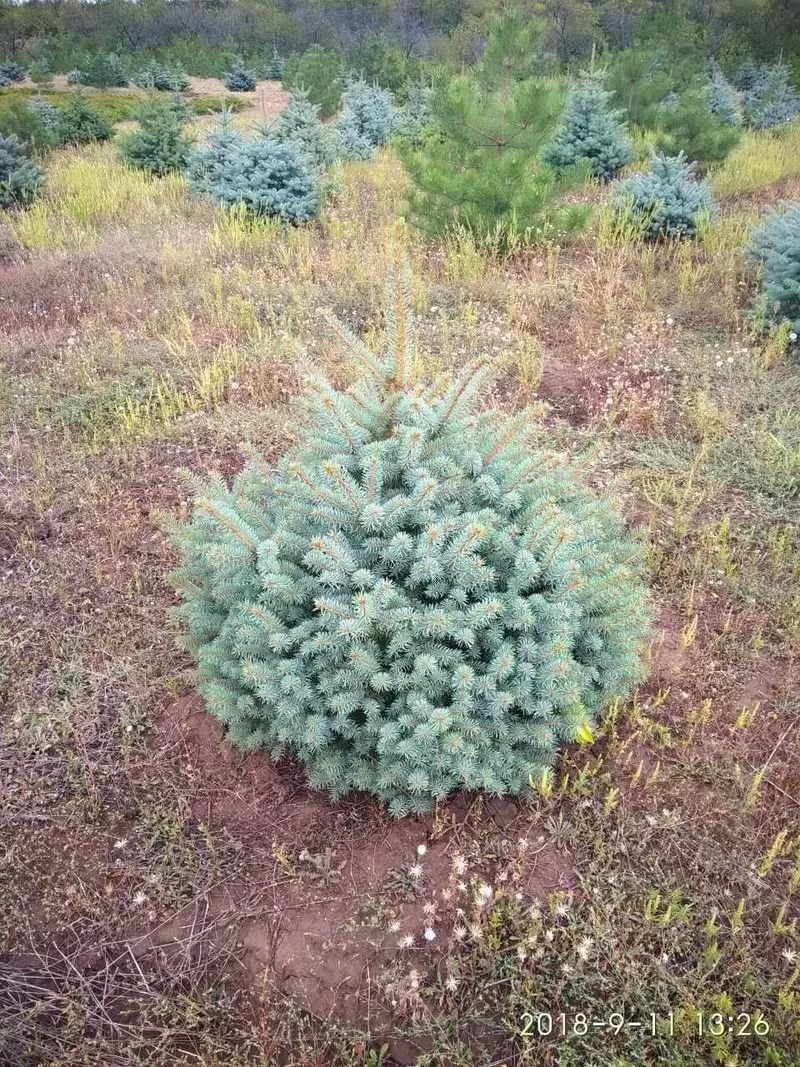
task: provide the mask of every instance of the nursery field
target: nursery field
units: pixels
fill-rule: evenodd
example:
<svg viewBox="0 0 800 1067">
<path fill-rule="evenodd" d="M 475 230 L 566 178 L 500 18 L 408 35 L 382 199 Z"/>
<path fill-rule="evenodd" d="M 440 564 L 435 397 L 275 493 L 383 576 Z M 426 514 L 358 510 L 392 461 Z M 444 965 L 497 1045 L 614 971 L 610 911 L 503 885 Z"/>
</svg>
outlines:
<svg viewBox="0 0 800 1067">
<path fill-rule="evenodd" d="M 406 173 L 390 147 L 366 163 L 335 163 L 320 220 L 294 228 L 215 207 L 191 195 L 184 176 L 155 177 L 124 167 L 112 142 L 53 150 L 39 199 L 2 217 L 0 239 L 0 1064 L 111 1067 L 118 1065 L 439 1065 L 796 1067 L 800 1059 L 800 368 L 783 331 L 756 336 L 747 317 L 757 276 L 741 250 L 766 210 L 785 199 L 800 199 L 800 124 L 777 133 L 750 131 L 709 176 L 721 213 L 694 241 L 643 242 L 605 209 L 605 188 L 589 183 L 571 195 L 595 210 L 583 233 L 493 258 L 464 232 L 430 242 L 401 219 Z M 599 731 L 567 747 L 533 800 L 459 794 L 426 815 L 392 819 L 376 800 L 354 793 L 336 804 L 307 786 L 301 764 L 231 748 L 194 689 L 192 659 L 176 647 L 164 515 L 187 517 L 190 499 L 179 469 L 234 475 L 248 441 L 273 462 L 294 440 L 292 402 L 312 372 L 345 387 L 356 373 L 322 313 L 329 310 L 372 346 L 384 337 L 384 279 L 407 259 L 416 328 L 412 380 L 445 383 L 479 355 L 497 370 L 486 402 L 507 414 L 528 406 L 555 448 L 578 457 L 594 487 L 619 494 L 629 523 L 645 527 L 656 616 L 645 681 L 630 700 L 613 704 Z"/>
</svg>

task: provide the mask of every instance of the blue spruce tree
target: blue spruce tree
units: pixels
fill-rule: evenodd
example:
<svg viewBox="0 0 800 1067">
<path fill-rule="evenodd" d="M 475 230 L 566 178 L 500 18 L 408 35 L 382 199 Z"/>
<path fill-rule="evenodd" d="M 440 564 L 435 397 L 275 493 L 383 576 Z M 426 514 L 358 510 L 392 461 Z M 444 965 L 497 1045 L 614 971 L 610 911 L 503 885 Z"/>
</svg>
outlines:
<svg viewBox="0 0 800 1067">
<path fill-rule="evenodd" d="M 627 534 L 614 504 L 585 487 L 565 459 L 535 446 L 533 419 L 528 411 L 506 420 L 476 404 L 492 371 L 487 361 L 474 366 L 443 392 L 418 391 L 410 383 L 414 349 L 407 280 L 399 279 L 388 295 L 386 352 L 376 355 L 339 323 L 332 327 L 364 376 L 347 394 L 317 380 L 307 401 L 301 441 L 274 470 L 255 452 L 229 489 L 220 477 L 196 480 L 192 520 L 171 530 L 180 562 L 172 577 L 184 603 L 176 610 L 198 668 L 197 683 L 210 711 L 223 722 L 232 743 L 248 748 L 264 746 L 276 757 L 288 751 L 304 761 L 310 783 L 337 798 L 355 788 L 375 794 L 398 816 L 425 810 L 455 790 L 481 790 L 495 795 L 528 793 L 555 759 L 560 746 L 582 734 L 613 697 L 626 695 L 641 674 L 641 651 L 648 638 L 650 607 L 642 577 L 643 549 Z"/>
<path fill-rule="evenodd" d="M 344 158 L 356 160 L 372 159 L 377 148 L 386 143 L 391 135 L 395 112 L 390 92 L 386 90 L 359 80 L 350 83 L 343 97 L 343 108 L 335 124 L 340 138 L 340 151 Z"/>
<path fill-rule="evenodd" d="M 780 211 L 773 213 L 753 236 L 750 247 L 750 256 L 762 265 L 763 310 L 765 320 L 772 324 L 788 320 L 795 335 L 800 335 L 800 203 L 792 203 Z"/>
<path fill-rule="evenodd" d="M 336 129 L 322 122 L 319 116 L 319 107 L 311 102 L 306 90 L 296 89 L 290 92 L 288 103 L 276 121 L 266 128 L 269 135 L 282 142 L 291 144 L 305 155 L 317 170 L 324 170 L 334 162 L 340 149 Z"/>
<path fill-rule="evenodd" d="M 633 159 L 633 151 L 621 111 L 612 110 L 610 103 L 613 94 L 605 90 L 597 77 L 589 76 L 570 92 L 560 125 L 553 139 L 543 152 L 543 161 L 557 170 L 564 170 L 584 161 L 588 162 L 590 174 L 604 182 L 614 179 L 621 169 Z"/>
<path fill-rule="evenodd" d="M 612 196 L 612 203 L 619 214 L 628 218 L 647 238 L 654 239 L 662 237 L 694 237 L 702 218 L 714 215 L 715 207 L 708 182 L 697 180 L 694 175 L 694 164 L 689 162 L 682 152 L 675 156 L 654 155 L 649 172 L 635 174 L 617 183 Z"/>
</svg>

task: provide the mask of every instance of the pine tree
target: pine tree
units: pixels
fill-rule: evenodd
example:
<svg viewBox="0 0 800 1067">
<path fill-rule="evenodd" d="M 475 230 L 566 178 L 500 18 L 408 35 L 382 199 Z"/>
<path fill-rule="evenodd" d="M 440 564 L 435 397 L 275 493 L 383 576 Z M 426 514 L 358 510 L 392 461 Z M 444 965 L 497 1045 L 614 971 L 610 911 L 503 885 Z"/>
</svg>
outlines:
<svg viewBox="0 0 800 1067">
<path fill-rule="evenodd" d="M 311 102 L 319 106 L 322 117 L 334 115 L 338 111 L 344 86 L 342 78 L 341 60 L 337 53 L 315 45 L 301 54 L 290 56 L 285 63 L 282 80 L 284 86 L 288 89 L 302 89 L 307 92 Z"/>
<path fill-rule="evenodd" d="M 178 93 L 187 93 L 191 88 L 189 80 L 184 71 L 178 66 L 171 66 L 152 60 L 135 74 L 133 80 L 137 86 L 151 90 Z"/>
<path fill-rule="evenodd" d="M 267 127 L 269 135 L 282 142 L 291 144 L 306 155 L 317 170 L 324 170 L 334 162 L 339 150 L 339 142 L 335 128 L 320 121 L 318 106 L 312 103 L 304 90 L 293 90 L 289 95 L 288 103 L 276 121 Z"/>
<path fill-rule="evenodd" d="M 128 86 L 128 78 L 121 61 L 115 53 L 96 53 L 88 59 L 79 71 L 72 72 L 76 79 L 72 84 L 78 84 L 97 88 L 118 87 Z"/>
<path fill-rule="evenodd" d="M 33 200 L 44 178 L 44 172 L 27 157 L 24 145 L 13 135 L 7 136 L 0 134 L 0 209 L 29 204 Z"/>
<path fill-rule="evenodd" d="M 413 224 L 432 236 L 460 226 L 471 232 L 477 240 L 508 247 L 521 240 L 532 241 L 555 232 L 577 228 L 584 222 L 588 211 L 581 205 L 559 203 L 559 197 L 570 188 L 567 180 L 558 183 L 552 168 L 537 160 L 563 109 L 563 94 L 551 83 L 527 76 L 536 43 L 535 25 L 507 16 L 495 23 L 487 48 L 486 57 L 474 75 L 461 74 L 448 81 L 442 78 L 435 87 L 431 99 L 431 115 L 437 132 L 416 149 L 400 144 L 400 153 L 412 182 L 406 211 Z"/>
<path fill-rule="evenodd" d="M 675 156 L 681 151 L 701 170 L 705 170 L 714 163 L 721 162 L 738 142 L 741 135 L 740 128 L 723 120 L 722 116 L 712 112 L 710 104 L 710 93 L 707 85 L 678 94 L 674 105 L 660 107 L 655 120 L 657 127 L 654 146 L 660 154 Z"/>
<path fill-rule="evenodd" d="M 392 130 L 393 136 L 403 140 L 413 147 L 418 147 L 431 129 L 432 120 L 431 111 L 431 86 L 425 83 L 417 82 L 407 87 L 405 94 L 406 100 L 402 107 L 396 110 Z"/>
<path fill-rule="evenodd" d="M 126 136 L 120 144 L 123 160 L 158 177 L 174 171 L 181 171 L 185 168 L 191 147 L 191 140 L 183 134 L 181 121 L 172 106 L 152 104 L 143 112 L 140 121 L 140 129 Z"/>
<path fill-rule="evenodd" d="M 74 145 L 109 139 L 113 133 L 112 128 L 99 112 L 89 105 L 84 97 L 76 93 L 67 107 L 62 110 L 60 118 L 59 135 L 62 143 Z"/>
<path fill-rule="evenodd" d="M 613 110 L 609 105 L 613 94 L 604 89 L 601 81 L 596 77 L 588 77 L 570 93 L 560 125 L 553 139 L 543 152 L 543 161 L 559 171 L 586 161 L 593 176 L 606 182 L 616 177 L 620 170 L 633 159 L 633 152 L 625 124 L 621 119 L 622 112 Z"/>
<path fill-rule="evenodd" d="M 255 73 L 251 70 L 245 68 L 243 59 L 238 58 L 229 72 L 225 74 L 223 81 L 226 88 L 231 91 L 242 92 L 252 92 L 256 90 L 257 84 L 257 79 Z"/>
<path fill-rule="evenodd" d="M 230 189 L 242 171 L 242 157 L 245 145 L 245 140 L 233 124 L 232 112 L 226 109 L 221 112 L 217 125 L 211 132 L 205 145 L 193 151 L 187 162 L 187 179 L 194 192 L 220 202 L 232 201 Z"/>
<path fill-rule="evenodd" d="M 792 85 L 787 67 L 783 64 L 777 64 L 772 67 L 762 68 L 752 86 L 746 93 L 744 111 L 746 124 L 755 129 L 770 129 L 792 121 L 800 114 L 800 94 Z"/>
<path fill-rule="evenodd" d="M 25 80 L 26 74 L 23 68 L 14 62 L 9 61 L 0 64 L 0 87 L 8 86 L 16 82 L 21 82 Z"/>
<path fill-rule="evenodd" d="M 715 210 L 710 188 L 707 182 L 694 178 L 694 165 L 681 153 L 675 157 L 653 156 L 649 173 L 638 173 L 616 184 L 611 201 L 619 213 L 630 220 L 641 232 L 643 236 L 653 239 L 664 237 L 694 237 L 702 219 L 711 216 Z"/>
<path fill-rule="evenodd" d="M 535 421 L 528 411 L 506 420 L 476 405 L 492 372 L 488 362 L 473 367 L 442 393 L 419 392 L 409 384 L 414 348 L 407 278 L 388 295 L 386 354 L 376 355 L 338 323 L 333 329 L 365 377 L 346 394 L 318 380 L 309 399 L 301 440 L 274 471 L 255 453 L 229 489 L 221 478 L 196 480 L 192 520 L 171 530 L 180 565 L 171 577 L 184 602 L 177 613 L 198 666 L 197 687 L 235 745 L 297 755 L 305 763 L 310 783 L 338 797 L 356 788 L 385 800 L 394 816 L 425 810 L 457 789 L 480 790 L 496 795 L 529 793 L 564 744 L 585 731 L 613 697 L 625 696 L 641 674 L 640 654 L 649 634 L 650 608 L 642 577 L 643 553 L 624 528 L 614 504 L 585 487 L 564 458 L 534 446 Z"/>
<path fill-rule="evenodd" d="M 308 159 L 289 143 L 282 143 L 270 137 L 259 137 L 247 141 L 232 126 L 229 115 L 225 115 L 220 125 L 204 147 L 192 153 L 187 168 L 187 177 L 193 190 L 227 207 L 242 205 L 252 215 L 276 216 L 286 222 L 297 223 L 308 221 L 316 217 L 320 206 L 320 190 L 318 176 Z"/>
<path fill-rule="evenodd" d="M 793 203 L 772 214 L 753 236 L 749 250 L 751 257 L 762 265 L 763 312 L 765 320 L 771 324 L 788 321 L 795 335 L 800 335 L 800 203 Z"/>
<path fill-rule="evenodd" d="M 395 111 L 391 95 L 388 91 L 377 86 L 371 86 L 362 80 L 356 80 L 349 84 L 343 96 L 343 108 L 337 122 L 344 157 L 360 159 L 371 158 L 377 148 L 386 143 L 391 135 Z"/>
<path fill-rule="evenodd" d="M 709 108 L 712 114 L 721 122 L 729 126 L 740 126 L 742 121 L 735 90 L 719 68 L 715 66 L 712 71 L 708 84 L 709 102 Z"/>
<path fill-rule="evenodd" d="M 273 48 L 272 54 L 265 67 L 265 76 L 267 79 L 280 81 L 282 78 L 285 64 L 283 59 L 278 52 L 276 48 Z"/>
</svg>

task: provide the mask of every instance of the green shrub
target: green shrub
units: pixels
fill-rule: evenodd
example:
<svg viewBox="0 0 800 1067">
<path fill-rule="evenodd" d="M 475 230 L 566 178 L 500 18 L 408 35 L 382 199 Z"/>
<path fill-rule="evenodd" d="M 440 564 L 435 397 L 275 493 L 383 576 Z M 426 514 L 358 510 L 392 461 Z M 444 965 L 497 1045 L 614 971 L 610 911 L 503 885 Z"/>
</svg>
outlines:
<svg viewBox="0 0 800 1067">
<path fill-rule="evenodd" d="M 30 65 L 29 74 L 31 81 L 38 85 L 47 85 L 53 82 L 53 72 L 50 63 L 44 59 L 40 59 Z"/>
<path fill-rule="evenodd" d="M 473 75 L 461 74 L 448 81 L 441 77 L 431 96 L 430 109 L 436 132 L 416 148 L 397 143 L 411 180 L 406 209 L 412 223 L 433 237 L 458 226 L 470 232 L 475 239 L 501 251 L 523 242 L 533 242 L 558 232 L 573 230 L 584 224 L 588 211 L 585 205 L 563 203 L 560 195 L 568 190 L 571 175 L 558 182 L 552 169 L 538 159 L 563 109 L 564 98 L 561 89 L 551 81 L 515 76 L 517 60 L 523 72 L 536 43 L 527 24 L 513 26 L 515 33 L 507 34 L 504 21 L 494 32 L 501 34 L 506 47 L 514 47 L 519 51 L 497 58 L 496 49 L 489 51 L 493 63 L 479 66 Z"/>
<path fill-rule="evenodd" d="M 530 793 L 555 760 L 559 747 L 581 735 L 614 697 L 625 697 L 639 677 L 650 617 L 639 549 L 628 534 L 614 505 L 582 484 L 564 459 L 533 446 L 529 411 L 507 421 L 476 404 L 490 374 L 488 362 L 457 380 L 444 394 L 415 391 L 410 384 L 413 343 L 406 284 L 389 299 L 386 355 L 375 355 L 339 325 L 337 333 L 366 376 L 347 394 L 317 382 L 299 442 L 273 474 L 264 459 L 254 455 L 229 490 L 220 477 L 197 483 L 193 517 L 171 535 L 181 561 L 172 578 L 184 602 L 177 612 L 198 665 L 197 687 L 235 745 L 293 754 L 304 762 L 311 785 L 338 797 L 356 788 L 375 794 L 398 816 L 425 810 L 455 790 L 481 790 L 494 795 Z"/>
<path fill-rule="evenodd" d="M 762 264 L 763 309 L 765 320 L 772 324 L 788 321 L 795 335 L 800 335 L 800 203 L 794 203 L 772 214 L 753 236 L 749 250 L 752 258 Z"/>
<path fill-rule="evenodd" d="M 60 140 L 60 127 L 50 125 L 39 111 L 34 108 L 32 99 L 23 95 L 24 90 L 15 90 L 13 97 L 4 100 L 2 110 L 0 110 L 0 134 L 14 137 L 29 149 L 40 151 L 58 144 Z"/>
<path fill-rule="evenodd" d="M 69 77 L 74 80 L 70 83 L 99 88 L 116 87 L 125 87 L 128 83 L 128 77 L 118 56 L 114 53 L 96 53 L 77 71 L 72 71 Z"/>
<path fill-rule="evenodd" d="M 0 134 L 0 209 L 27 204 L 33 200 L 44 178 L 43 172 L 27 156 L 24 144 L 14 136 L 7 136 Z"/>
<path fill-rule="evenodd" d="M 139 130 L 132 132 L 123 139 L 120 146 L 123 159 L 130 164 L 160 177 L 173 171 L 182 171 L 186 165 L 191 146 L 191 140 L 183 134 L 181 118 L 170 105 L 153 104 L 142 114 Z"/>
<path fill-rule="evenodd" d="M 390 92 L 377 86 L 371 86 L 361 80 L 350 83 L 342 98 L 343 107 L 336 124 L 340 136 L 342 156 L 351 159 L 367 159 L 373 156 L 376 148 L 386 143 L 391 133 L 394 119 L 394 107 Z"/>
<path fill-rule="evenodd" d="M 244 92 L 254 92 L 257 86 L 257 81 L 255 73 L 251 70 L 245 69 L 243 60 L 239 59 L 232 68 L 224 77 L 224 83 L 226 88 L 231 91 Z"/>
<path fill-rule="evenodd" d="M 301 54 L 289 57 L 285 62 L 282 82 L 287 89 L 303 89 L 307 91 L 310 101 L 319 107 L 322 116 L 327 117 L 334 114 L 339 108 L 344 85 L 341 75 L 341 58 L 334 52 L 326 50 L 319 46 L 314 46 Z"/>
<path fill-rule="evenodd" d="M 184 71 L 179 66 L 164 64 L 153 60 L 134 75 L 133 80 L 137 86 L 158 91 L 177 93 L 183 93 L 190 91 L 190 82 Z"/>
<path fill-rule="evenodd" d="M 612 95 L 597 78 L 589 77 L 571 91 L 559 128 L 555 136 L 543 153 L 543 161 L 557 170 L 564 170 L 586 161 L 593 176 L 606 182 L 616 177 L 620 170 L 633 159 L 633 152 L 625 125 L 621 120 L 621 112 L 613 110 L 610 105 Z"/>
<path fill-rule="evenodd" d="M 652 239 L 663 237 L 693 237 L 702 219 L 712 216 L 714 208 L 710 187 L 707 182 L 697 180 L 693 175 L 694 166 L 682 153 L 674 157 L 654 156 L 648 173 L 638 173 L 616 184 L 612 201 L 617 211 L 631 221 L 645 237 Z"/>
<path fill-rule="evenodd" d="M 297 223 L 308 221 L 317 216 L 320 205 L 320 190 L 317 174 L 307 157 L 290 144 L 266 137 L 247 140 L 233 128 L 229 116 L 225 115 L 205 146 L 191 154 L 187 169 L 187 177 L 193 190 L 227 207 L 242 205 L 252 215 L 276 216 L 286 222 Z"/>
<path fill-rule="evenodd" d="M 61 112 L 59 128 L 59 138 L 62 143 L 74 145 L 109 139 L 112 135 L 113 131 L 111 126 L 96 109 L 91 106 L 84 97 L 76 93 L 67 107 Z"/>
<path fill-rule="evenodd" d="M 336 159 L 339 149 L 339 144 L 335 128 L 322 122 L 319 116 L 319 108 L 310 101 L 305 90 L 293 90 L 289 95 L 288 103 L 277 120 L 267 128 L 269 135 L 282 142 L 291 144 L 306 155 L 316 169 L 322 170 L 330 166 Z"/>
<path fill-rule="evenodd" d="M 687 90 L 676 96 L 674 102 L 662 104 L 655 118 L 657 129 L 654 146 L 663 155 L 676 155 L 681 151 L 702 170 L 724 159 L 741 138 L 740 128 L 725 121 L 711 111 L 709 91 L 707 85 L 697 89 Z"/>
</svg>

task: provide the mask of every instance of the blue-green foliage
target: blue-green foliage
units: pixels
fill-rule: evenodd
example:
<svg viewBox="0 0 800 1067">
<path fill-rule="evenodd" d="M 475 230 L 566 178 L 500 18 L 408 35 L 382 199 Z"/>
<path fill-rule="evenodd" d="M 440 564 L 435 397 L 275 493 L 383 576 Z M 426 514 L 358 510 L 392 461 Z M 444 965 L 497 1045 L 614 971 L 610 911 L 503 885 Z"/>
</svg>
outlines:
<svg viewBox="0 0 800 1067">
<path fill-rule="evenodd" d="M 571 91 L 560 124 L 553 139 L 543 152 L 543 161 L 558 171 L 569 168 L 583 161 L 588 162 L 590 173 L 604 182 L 615 178 L 620 170 L 634 158 L 626 127 L 621 118 L 622 112 L 611 109 L 610 102 L 613 94 L 603 88 L 602 84 L 596 77 L 589 77 Z"/>
<path fill-rule="evenodd" d="M 492 372 L 489 360 L 468 370 L 444 392 L 419 391 L 410 385 L 414 346 L 406 279 L 388 295 L 386 354 L 374 354 L 339 323 L 333 329 L 365 375 L 348 394 L 320 380 L 314 384 L 300 441 L 274 472 L 255 452 L 230 490 L 220 477 L 197 482 L 192 519 L 172 532 L 180 563 L 172 578 L 184 602 L 177 612 L 198 667 L 197 687 L 236 745 L 296 755 L 305 763 L 310 783 L 338 797 L 353 789 L 369 791 L 387 803 L 395 816 L 426 809 L 455 790 L 482 790 L 495 795 L 528 793 L 559 751 L 641 676 L 640 654 L 648 636 L 650 609 L 642 577 L 642 550 L 627 533 L 615 505 L 584 486 L 566 459 L 536 446 L 533 437 L 540 431 L 528 410 L 509 420 L 477 404 Z"/>
<path fill-rule="evenodd" d="M 23 144 L 13 135 L 7 136 L 0 134 L 0 209 L 27 204 L 33 200 L 44 178 L 44 174 L 28 157 Z"/>
<path fill-rule="evenodd" d="M 132 79 L 138 87 L 160 91 L 179 93 L 189 92 L 190 83 L 184 71 L 178 66 L 165 64 L 152 60 L 137 72 Z"/>
<path fill-rule="evenodd" d="M 710 187 L 707 182 L 697 180 L 693 173 L 694 165 L 681 153 L 676 156 L 657 155 L 652 158 L 650 170 L 646 173 L 637 173 L 617 183 L 611 200 L 618 212 L 628 218 L 641 231 L 642 235 L 651 239 L 662 237 L 691 237 L 695 235 L 701 219 L 713 215 L 715 209 Z"/>
<path fill-rule="evenodd" d="M 432 93 L 432 87 L 426 83 L 418 82 L 407 87 L 405 92 L 406 98 L 405 103 L 395 111 L 392 129 L 392 135 L 401 139 L 411 145 L 418 145 L 431 129 L 432 119 L 430 106 Z"/>
<path fill-rule="evenodd" d="M 322 122 L 319 116 L 319 107 L 311 102 L 306 90 L 294 90 L 290 93 L 287 105 L 276 121 L 268 127 L 268 133 L 279 141 L 291 144 L 305 155 L 318 170 L 322 170 L 330 166 L 336 159 L 339 149 L 339 143 L 336 128 Z"/>
<path fill-rule="evenodd" d="M 320 192 L 318 176 L 308 159 L 289 143 L 282 143 L 268 136 L 247 140 L 233 128 L 229 115 L 225 115 L 206 145 L 192 153 L 187 168 L 187 178 L 194 191 L 228 207 L 243 205 L 250 214 L 276 216 L 287 222 L 295 223 L 304 222 L 317 216 L 320 205 Z"/>
<path fill-rule="evenodd" d="M 358 160 L 369 159 L 374 155 L 376 148 L 386 143 L 391 134 L 395 111 L 389 91 L 359 80 L 350 83 L 343 97 L 343 108 L 336 122 L 341 144 L 341 153 L 344 158 Z"/>
<path fill-rule="evenodd" d="M 765 318 L 772 323 L 788 320 L 795 334 L 800 335 L 800 203 L 794 203 L 772 214 L 753 236 L 750 248 L 750 256 L 762 264 L 762 278 Z"/>
<path fill-rule="evenodd" d="M 250 92 L 255 91 L 257 84 L 257 79 L 255 73 L 251 70 L 245 68 L 243 60 L 239 59 L 233 67 L 224 77 L 224 83 L 226 88 L 231 91 L 246 92 Z"/>
<path fill-rule="evenodd" d="M 800 114 L 800 94 L 791 83 L 787 67 L 781 63 L 771 67 L 761 68 L 752 86 L 746 93 L 744 111 L 746 124 L 755 129 L 769 129 L 791 121 Z"/>
<path fill-rule="evenodd" d="M 281 80 L 283 75 L 285 61 L 274 47 L 272 55 L 265 65 L 264 70 L 264 77 L 271 80 Z"/>
<path fill-rule="evenodd" d="M 733 126 L 741 125 L 742 120 L 734 88 L 719 68 L 715 66 L 708 81 L 708 99 L 710 111 L 718 120 L 726 125 Z"/>
<path fill-rule="evenodd" d="M 60 111 L 48 101 L 40 97 L 35 97 L 29 101 L 28 106 L 30 110 L 36 117 L 43 129 L 47 131 L 53 135 L 54 139 L 58 139 L 60 124 Z"/>
<path fill-rule="evenodd" d="M 4 87 L 10 85 L 15 82 L 20 82 L 25 80 L 25 72 L 19 65 L 14 62 L 5 62 L 0 65 L 0 87 Z"/>
</svg>

